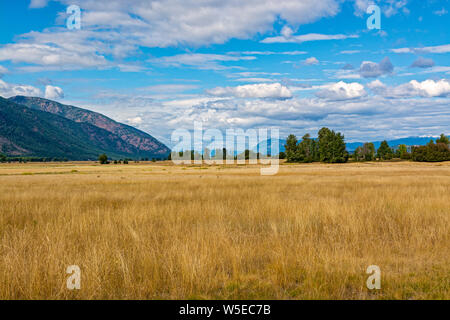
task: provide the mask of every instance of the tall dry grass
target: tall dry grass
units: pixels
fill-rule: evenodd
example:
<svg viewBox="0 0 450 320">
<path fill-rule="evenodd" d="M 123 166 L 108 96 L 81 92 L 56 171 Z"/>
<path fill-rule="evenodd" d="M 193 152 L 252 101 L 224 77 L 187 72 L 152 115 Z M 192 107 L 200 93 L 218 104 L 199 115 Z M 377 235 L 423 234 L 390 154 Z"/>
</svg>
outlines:
<svg viewBox="0 0 450 320">
<path fill-rule="evenodd" d="M 80 164 L 40 164 L 0 165 L 0 299 L 200 299 L 204 298 L 245 299 L 357 299 L 393 298 L 398 299 L 450 299 L 450 164 L 379 163 L 335 165 L 283 165 L 277 176 L 260 176 L 258 167 L 177 167 L 151 164 L 106 166 Z M 381 290 L 371 291 L 366 288 L 366 267 L 378 264 L 382 273 Z M 81 290 L 70 291 L 66 287 L 67 265 L 79 265 L 82 271 Z"/>
</svg>

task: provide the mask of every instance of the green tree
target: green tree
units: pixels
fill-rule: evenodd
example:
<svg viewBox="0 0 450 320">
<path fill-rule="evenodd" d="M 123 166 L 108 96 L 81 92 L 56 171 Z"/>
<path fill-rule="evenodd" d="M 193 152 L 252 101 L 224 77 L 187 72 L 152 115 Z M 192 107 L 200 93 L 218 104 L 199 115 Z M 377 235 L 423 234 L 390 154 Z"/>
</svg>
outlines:
<svg viewBox="0 0 450 320">
<path fill-rule="evenodd" d="M 106 154 L 101 154 L 103 155 L 100 155 L 98 159 L 101 165 L 102 164 L 107 164 L 108 162 L 108 158 Z"/>
<path fill-rule="evenodd" d="M 285 150 L 287 162 L 296 162 L 297 160 L 297 147 L 298 141 L 295 135 L 291 134 L 287 138 L 285 146 Z"/>
<path fill-rule="evenodd" d="M 3 154 L 0 153 L 0 162 L 6 162 L 7 161 L 7 157 Z"/>
<path fill-rule="evenodd" d="M 353 157 L 355 161 L 373 161 L 375 158 L 375 148 L 373 143 L 364 143 L 364 145 L 359 147 L 355 150 L 354 155 Z"/>
<path fill-rule="evenodd" d="M 442 135 L 441 133 L 440 138 L 439 137 L 436 141 L 436 143 L 442 143 L 448 145 L 450 144 L 450 139 L 446 136 L 443 134 Z"/>
<path fill-rule="evenodd" d="M 442 143 L 436 143 L 436 144 L 432 141 L 425 146 L 415 147 L 412 153 L 412 157 L 413 161 L 426 162 L 431 162 L 450 161 L 450 149 L 448 144 Z"/>
<path fill-rule="evenodd" d="M 298 144 L 297 151 L 297 158 L 299 162 L 307 163 L 315 161 L 314 160 L 315 144 L 313 139 L 310 138 L 310 134 L 306 134 L 302 137 L 302 141 Z"/>
<path fill-rule="evenodd" d="M 340 133 L 336 133 L 325 127 L 320 129 L 318 135 L 318 146 L 319 158 L 321 162 L 332 163 L 343 163 L 348 161 L 348 152 L 346 151 L 346 147 L 344 139 L 344 135 Z"/>
<path fill-rule="evenodd" d="M 365 161 L 364 153 L 363 150 L 364 150 L 363 147 L 360 146 L 355 149 L 353 156 L 354 161 Z"/>
<path fill-rule="evenodd" d="M 402 159 L 410 159 L 410 155 L 407 150 L 407 146 L 403 144 L 402 144 L 398 146 L 397 152 L 397 156 Z"/>
<path fill-rule="evenodd" d="M 373 143 L 365 143 L 363 146 L 364 161 L 371 161 L 375 160 L 375 147 Z"/>
<path fill-rule="evenodd" d="M 391 148 L 389 146 L 387 141 L 385 140 L 383 141 L 382 141 L 380 146 L 377 151 L 377 158 L 381 159 L 382 160 L 389 160 L 393 158 L 393 152 Z"/>
</svg>

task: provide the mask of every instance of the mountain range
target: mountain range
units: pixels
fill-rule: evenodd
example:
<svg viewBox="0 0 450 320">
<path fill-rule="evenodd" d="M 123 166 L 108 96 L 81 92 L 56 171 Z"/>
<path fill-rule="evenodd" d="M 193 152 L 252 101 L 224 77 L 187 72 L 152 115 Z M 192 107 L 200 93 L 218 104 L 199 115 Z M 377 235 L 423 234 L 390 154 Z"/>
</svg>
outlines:
<svg viewBox="0 0 450 320">
<path fill-rule="evenodd" d="M 100 154 L 105 153 L 111 158 L 128 158 L 132 159 L 147 158 L 165 158 L 170 153 L 170 149 L 162 143 L 150 135 L 133 127 L 115 121 L 99 113 L 41 98 L 33 97 L 16 96 L 8 99 L 0 97 L 0 153 L 13 157 L 29 157 L 66 158 L 70 160 L 96 160 Z"/>
</svg>

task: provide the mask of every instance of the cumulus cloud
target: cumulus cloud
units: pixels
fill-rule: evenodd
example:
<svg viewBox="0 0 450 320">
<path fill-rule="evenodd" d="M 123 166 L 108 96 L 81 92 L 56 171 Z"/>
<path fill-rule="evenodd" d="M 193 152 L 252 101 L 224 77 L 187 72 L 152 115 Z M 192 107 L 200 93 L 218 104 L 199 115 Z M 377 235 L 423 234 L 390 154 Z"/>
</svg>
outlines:
<svg viewBox="0 0 450 320">
<path fill-rule="evenodd" d="M 80 0 L 76 2 L 83 10 L 83 20 L 82 29 L 74 32 L 62 27 L 48 29 L 41 32 L 31 32 L 18 37 L 18 42 L 0 47 L 0 61 L 9 60 L 17 63 L 35 64 L 22 68 L 22 71 L 69 70 L 84 68 L 110 68 L 112 64 L 109 57 L 123 59 L 138 51 L 140 47 L 196 46 L 215 44 L 222 44 L 233 38 L 242 39 L 249 39 L 258 34 L 263 34 L 272 30 L 275 21 L 281 19 L 290 25 L 297 26 L 315 21 L 321 18 L 337 15 L 339 8 L 340 0 L 325 0 L 321 1 L 309 0 L 280 0 L 276 2 L 269 0 L 226 1 L 212 0 L 200 2 L 196 0 L 150 0 L 109 0 L 107 6 L 99 1 Z M 47 0 L 31 0 L 30 8 L 40 8 L 47 4 Z M 66 5 L 74 4 L 72 0 L 54 0 Z M 289 30 L 285 29 L 284 34 L 289 36 Z"/>
<path fill-rule="evenodd" d="M 377 79 L 378 80 L 375 80 L 371 82 L 366 85 L 368 88 L 373 89 L 386 88 L 386 85 L 384 83 Z"/>
<path fill-rule="evenodd" d="M 266 98 L 283 99 L 287 99 L 292 97 L 292 93 L 288 88 L 284 86 L 279 83 L 263 83 L 259 84 L 254 84 L 244 85 L 233 87 L 218 87 L 207 91 L 208 94 L 215 96 L 219 96 L 224 97 L 229 96 L 239 98 Z"/>
<path fill-rule="evenodd" d="M 45 98 L 48 99 L 59 99 L 64 98 L 64 94 L 63 90 L 59 87 L 50 85 L 47 85 L 45 88 Z"/>
<path fill-rule="evenodd" d="M 426 68 L 430 68 L 434 66 L 435 64 L 433 60 L 432 59 L 422 58 L 424 57 L 420 57 L 414 61 L 411 66 L 411 67 Z"/>
<path fill-rule="evenodd" d="M 438 81 L 431 80 L 427 80 L 420 82 L 413 80 L 406 84 L 394 88 L 394 94 L 401 96 L 412 96 L 433 97 L 437 97 L 446 96 L 450 94 L 450 81 L 442 79 Z"/>
<path fill-rule="evenodd" d="M 449 98 L 444 97 L 432 98 L 418 96 L 394 99 L 380 95 L 369 95 L 360 99 L 333 100 L 314 97 L 299 97 L 295 96 L 290 99 L 245 99 L 230 97 L 205 96 L 200 94 L 187 97 L 176 97 L 170 100 L 161 100 L 147 99 L 145 95 L 140 95 L 135 93 L 121 94 L 119 100 L 117 91 L 110 98 L 95 104 L 71 100 L 70 104 L 104 113 L 116 120 L 124 122 L 133 117 L 139 116 L 142 120 L 139 128 L 152 134 L 159 139 L 170 145 L 170 137 L 173 130 L 180 128 L 192 130 L 194 121 L 202 121 L 205 129 L 214 127 L 223 131 L 232 128 L 241 128 L 276 127 L 280 128 L 280 137 L 285 137 L 291 133 L 301 136 L 307 132 L 314 134 L 323 126 L 332 128 L 345 134 L 347 141 L 358 141 L 362 136 L 369 140 L 381 140 L 386 138 L 418 135 L 437 134 L 448 131 L 450 116 L 448 112 Z"/>
<path fill-rule="evenodd" d="M 36 68 L 34 69 L 28 68 L 29 71 L 34 71 L 51 70 L 53 67 L 59 70 L 69 69 L 94 68 L 105 67 L 108 63 L 106 59 L 95 52 L 95 48 L 86 48 L 79 46 L 75 43 L 65 42 L 60 39 L 62 46 L 57 47 L 46 44 L 21 43 L 9 44 L 0 49 L 0 61 L 4 61 L 8 60 L 17 63 L 23 62 L 40 66 L 44 66 L 44 68 Z M 56 36 L 54 41 L 58 41 Z"/>
<path fill-rule="evenodd" d="M 372 78 L 379 77 L 379 76 L 392 73 L 394 68 L 388 57 L 386 57 L 379 63 L 377 63 L 369 61 L 365 61 L 361 63 L 359 72 L 362 77 L 367 78 Z"/>
<path fill-rule="evenodd" d="M 388 87 L 382 82 L 378 79 L 366 84 L 366 87 L 370 89 L 374 94 L 383 95 L 385 95 L 386 92 Z"/>
<path fill-rule="evenodd" d="M 6 83 L 5 81 L 1 80 L 0 81 L 0 95 L 6 98 L 7 98 L 18 95 L 27 96 L 42 96 L 42 93 L 40 89 L 29 85 L 23 85 Z"/>
<path fill-rule="evenodd" d="M 327 88 L 316 92 L 316 96 L 320 98 L 334 100 L 346 100 L 360 98 L 366 96 L 367 92 L 365 91 L 364 86 L 356 82 L 352 83 L 346 83 L 341 81 L 331 85 Z"/>
<path fill-rule="evenodd" d="M 443 79 L 436 81 L 428 79 L 421 82 L 415 80 L 393 87 L 389 87 L 377 80 L 369 84 L 368 83 L 368 87 L 378 94 L 391 98 L 399 98 L 422 97 L 430 98 L 437 97 L 447 97 L 450 93 L 450 83 L 447 79 Z"/>
<path fill-rule="evenodd" d="M 319 64 L 319 63 L 318 59 L 314 57 L 312 57 L 305 59 L 303 62 L 304 64 L 309 65 L 315 65 Z"/>
</svg>

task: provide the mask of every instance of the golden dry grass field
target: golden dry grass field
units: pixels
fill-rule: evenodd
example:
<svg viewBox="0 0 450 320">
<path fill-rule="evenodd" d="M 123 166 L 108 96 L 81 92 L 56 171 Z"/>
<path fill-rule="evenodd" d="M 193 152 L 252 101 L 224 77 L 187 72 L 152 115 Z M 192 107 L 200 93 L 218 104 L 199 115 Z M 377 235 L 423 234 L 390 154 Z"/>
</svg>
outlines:
<svg viewBox="0 0 450 320">
<path fill-rule="evenodd" d="M 94 163 L 0 164 L 0 299 L 327 299 L 450 299 L 450 163 L 423 164 L 406 162 L 390 163 L 283 165 L 276 176 L 261 176 L 257 166 L 175 166 L 167 162 L 103 166 Z M 381 269 L 381 290 L 371 290 L 366 288 L 366 267 L 377 264 Z M 79 265 L 81 269 L 81 290 L 66 289 L 66 268 L 70 265 Z"/>
</svg>

